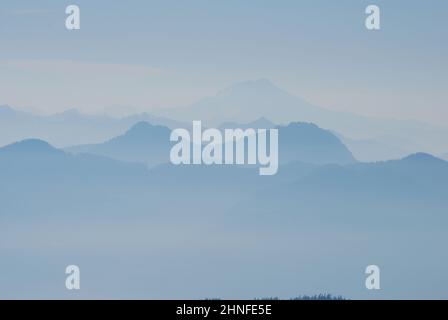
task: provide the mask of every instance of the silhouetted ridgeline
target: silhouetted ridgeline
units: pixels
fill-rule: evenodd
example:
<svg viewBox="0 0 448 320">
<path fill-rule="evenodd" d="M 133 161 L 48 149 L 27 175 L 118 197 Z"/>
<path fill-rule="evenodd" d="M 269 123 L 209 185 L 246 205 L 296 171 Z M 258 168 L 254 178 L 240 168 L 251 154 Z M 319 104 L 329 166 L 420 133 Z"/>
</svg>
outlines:
<svg viewBox="0 0 448 320">
<path fill-rule="evenodd" d="M 169 138 L 171 132 L 169 128 L 163 126 L 153 125 L 146 122 L 139 122 L 122 135 L 118 136 L 103 143 L 97 144 L 75 146 L 64 149 L 71 153 L 88 153 L 106 156 L 119 160 L 146 163 L 151 166 L 170 162 L 169 157 L 170 150 L 172 145 Z M 284 126 L 279 126 L 275 127 L 279 130 L 279 161 L 284 164 L 296 161 L 317 164 L 326 164 L 330 163 L 343 164 L 353 163 L 355 160 L 350 152 L 334 134 L 327 130 L 322 129 L 315 125 L 310 123 L 301 123 L 297 122 Z M 191 130 L 191 124 L 185 127 L 187 130 Z"/>
<path fill-rule="evenodd" d="M 348 162 L 326 163 L 301 161 L 292 154 L 290 162 L 281 164 L 277 175 L 266 177 L 258 175 L 255 168 L 232 166 L 175 166 L 167 163 L 148 168 L 147 164 L 118 160 L 107 156 L 87 153 L 74 154 L 57 149 L 42 140 L 25 140 L 0 149 L 0 239 L 2 255 L 2 297 L 67 297 L 71 293 L 60 290 L 60 272 L 67 263 L 78 263 L 87 277 L 81 297 L 195 298 L 220 294 L 237 298 L 251 298 L 263 292 L 282 292 L 283 296 L 294 296 L 298 283 L 305 293 L 321 288 L 336 292 L 342 289 L 347 296 L 361 298 L 389 297 L 445 297 L 444 272 L 448 267 L 448 256 L 445 251 L 448 201 L 448 162 L 424 153 L 414 154 L 399 160 L 371 163 Z M 339 139 L 311 124 L 291 124 L 287 130 L 309 132 L 308 139 L 315 141 L 316 148 L 308 151 L 317 160 L 326 153 L 335 159 L 351 159 Z M 378 265 L 387 278 L 387 290 L 376 293 L 364 289 L 365 266 L 374 263 Z M 141 123 L 128 134 L 114 140 L 114 147 L 144 143 L 147 129 L 166 135 L 169 130 Z M 293 149 L 295 144 L 306 150 L 313 145 L 290 138 L 287 142 Z M 302 299 L 341 298 L 325 295 L 297 297 Z M 425 273 L 429 261 L 437 261 L 437 266 Z M 25 292 L 15 285 L 20 281 L 28 288 Z M 155 133 L 151 138 L 161 138 Z M 121 290 L 110 290 L 111 286 Z"/>
</svg>

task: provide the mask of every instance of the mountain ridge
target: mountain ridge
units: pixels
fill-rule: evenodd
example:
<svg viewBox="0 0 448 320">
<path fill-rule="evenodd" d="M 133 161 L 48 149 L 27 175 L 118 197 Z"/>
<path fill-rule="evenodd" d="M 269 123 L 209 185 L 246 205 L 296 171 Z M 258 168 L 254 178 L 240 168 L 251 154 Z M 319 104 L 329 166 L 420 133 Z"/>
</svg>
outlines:
<svg viewBox="0 0 448 320">
<path fill-rule="evenodd" d="M 146 163 L 151 166 L 170 162 L 169 156 L 171 148 L 173 144 L 170 140 L 171 131 L 167 127 L 155 125 L 151 125 L 145 122 L 139 122 L 126 131 L 125 133 L 99 144 L 85 145 L 75 146 L 64 149 L 72 153 L 90 153 L 104 155 L 121 160 Z M 296 161 L 308 162 L 317 164 L 330 163 L 339 163 L 343 164 L 355 162 L 355 160 L 350 152 L 339 139 L 329 131 L 322 129 L 316 125 L 305 123 L 292 123 L 287 126 L 275 126 L 279 131 L 279 159 L 280 163 L 284 163 Z M 186 130 L 191 131 L 189 126 Z"/>
</svg>

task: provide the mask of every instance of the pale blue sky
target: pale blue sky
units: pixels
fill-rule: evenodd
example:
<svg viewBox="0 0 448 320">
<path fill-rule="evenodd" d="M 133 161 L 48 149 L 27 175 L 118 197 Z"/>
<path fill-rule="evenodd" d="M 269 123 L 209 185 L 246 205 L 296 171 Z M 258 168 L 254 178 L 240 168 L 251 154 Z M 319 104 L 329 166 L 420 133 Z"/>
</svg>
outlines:
<svg viewBox="0 0 448 320">
<path fill-rule="evenodd" d="M 55 112 L 75 107 L 92 112 L 114 104 L 132 106 L 142 109 L 185 106 L 206 95 L 210 95 L 235 82 L 266 77 L 281 87 L 316 104 L 329 108 L 368 115 L 401 118 L 415 118 L 444 125 L 448 116 L 448 29 L 447 25 L 448 2 L 442 0 L 422 1 L 341 0 L 245 1 L 241 0 L 201 1 L 23 1 L 3 0 L 0 5 L 0 104 Z M 370 33 L 364 28 L 365 8 L 368 4 L 378 4 L 382 11 L 382 30 Z M 77 3 L 81 9 L 81 31 L 65 30 L 65 6 Z"/>
</svg>

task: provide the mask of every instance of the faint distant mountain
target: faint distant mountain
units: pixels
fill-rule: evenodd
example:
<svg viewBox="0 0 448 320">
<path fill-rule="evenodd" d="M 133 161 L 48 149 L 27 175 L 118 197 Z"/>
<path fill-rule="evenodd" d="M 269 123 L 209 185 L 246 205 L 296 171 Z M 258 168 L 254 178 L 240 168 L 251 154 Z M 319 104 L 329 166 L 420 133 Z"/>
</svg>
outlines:
<svg viewBox="0 0 448 320">
<path fill-rule="evenodd" d="M 94 118 L 95 120 L 102 119 L 106 121 L 107 117 L 100 116 L 86 115 L 80 113 L 77 109 L 73 108 L 72 108 L 59 113 L 53 114 L 51 117 L 52 120 L 57 121 L 79 120 L 77 121 L 81 120 L 85 122 L 92 121 Z"/>
<path fill-rule="evenodd" d="M 63 112 L 48 116 L 38 115 L 26 112 L 16 110 L 8 106 L 0 106 L 0 146 L 6 145 L 21 140 L 33 138 L 41 139 L 59 147 L 64 147 L 72 145 L 92 143 L 97 143 L 119 134 L 138 122 L 145 121 L 155 124 L 159 124 L 167 126 L 171 128 L 183 127 L 184 125 L 177 121 L 166 118 L 154 116 L 146 113 L 137 114 L 120 119 L 111 117 L 106 115 L 96 115 L 84 114 L 75 109 L 70 109 Z"/>
<path fill-rule="evenodd" d="M 349 138 L 357 140 L 375 138 L 379 143 L 388 145 L 397 141 L 401 142 L 400 147 L 411 152 L 422 150 L 426 152 L 438 153 L 445 148 L 448 137 L 448 128 L 443 128 L 432 126 L 416 121 L 405 121 L 383 118 L 371 118 L 348 113 L 332 111 L 312 104 L 281 89 L 266 79 L 242 82 L 231 86 L 214 96 L 205 98 L 187 107 L 167 110 L 159 110 L 158 113 L 181 121 L 202 120 L 209 126 L 218 126 L 224 122 L 248 123 L 261 117 L 265 117 L 277 124 L 284 124 L 296 121 L 314 123 L 320 126 L 340 133 Z"/>
<path fill-rule="evenodd" d="M 122 118 L 120 122 L 126 124 L 128 124 L 128 126 L 131 126 L 137 123 L 142 122 L 148 122 L 152 124 L 158 125 L 165 126 L 171 129 L 182 128 L 186 127 L 188 125 L 184 122 L 174 120 L 164 117 L 160 117 L 152 115 L 148 113 L 139 113 Z"/>
<path fill-rule="evenodd" d="M 53 145 L 62 146 L 103 140 L 118 133 L 123 131 L 126 125 L 121 123 L 117 120 L 104 116 L 84 115 L 73 109 L 60 113 L 49 116 L 38 115 L 26 112 L 18 111 L 11 108 L 7 109 L 3 107 L 0 112 L 0 146 L 12 143 L 16 141 L 33 138 L 36 138 L 51 142 Z"/>
<path fill-rule="evenodd" d="M 151 166 L 169 162 L 170 147 L 170 137 L 171 131 L 168 127 L 152 125 L 146 122 L 139 122 L 133 126 L 124 134 L 111 139 L 103 143 L 86 145 L 81 145 L 68 148 L 66 150 L 72 153 L 87 153 L 106 156 L 119 160 L 145 163 Z"/>
<path fill-rule="evenodd" d="M 277 123 L 283 123 L 295 120 L 300 121 L 307 120 L 319 110 L 305 101 L 289 94 L 285 91 L 272 84 L 269 80 L 263 79 L 258 80 L 243 82 L 233 85 L 218 93 L 216 96 L 205 98 L 194 104 L 186 108 L 180 108 L 166 111 L 169 116 L 185 120 L 201 120 L 211 125 L 215 126 L 224 122 L 250 122 L 265 117 Z M 298 116 L 301 112 L 300 118 L 295 117 L 291 119 L 291 115 Z"/>
<path fill-rule="evenodd" d="M 58 147 L 64 147 L 73 145 L 99 143 L 109 138 L 120 134 L 136 123 L 144 121 L 157 125 L 162 125 L 172 129 L 183 127 L 191 123 L 191 120 L 202 120 L 204 127 L 265 127 L 293 122 L 310 122 L 342 135 L 346 143 L 356 156 L 363 160 L 377 160 L 399 156 L 408 153 L 420 151 L 436 154 L 447 152 L 448 129 L 429 125 L 416 121 L 405 121 L 389 119 L 370 118 L 353 114 L 332 111 L 314 105 L 283 90 L 265 79 L 242 82 L 229 87 L 212 97 L 205 98 L 190 106 L 182 108 L 158 110 L 157 116 L 145 113 L 137 114 L 120 119 L 104 115 L 85 115 L 73 109 L 62 113 L 48 116 L 42 116 L 15 110 L 7 106 L 0 107 L 0 146 L 24 139 L 35 138 L 45 140 Z"/>
<path fill-rule="evenodd" d="M 143 112 L 137 108 L 130 106 L 121 105 L 115 104 L 116 105 L 111 105 L 103 108 L 102 112 L 107 115 L 116 118 L 123 118 L 132 115 L 137 114 Z"/>
</svg>

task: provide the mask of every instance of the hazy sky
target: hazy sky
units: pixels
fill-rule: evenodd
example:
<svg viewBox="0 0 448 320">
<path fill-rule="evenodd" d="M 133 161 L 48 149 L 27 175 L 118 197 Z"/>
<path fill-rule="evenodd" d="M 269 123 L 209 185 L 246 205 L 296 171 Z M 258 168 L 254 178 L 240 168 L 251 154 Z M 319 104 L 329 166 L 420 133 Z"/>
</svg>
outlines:
<svg viewBox="0 0 448 320">
<path fill-rule="evenodd" d="M 0 4 L 0 104 L 56 112 L 75 107 L 89 111 L 95 111 L 113 105 L 131 106 L 143 109 L 184 106 L 236 82 L 266 77 L 281 87 L 316 104 L 329 108 L 369 115 L 419 119 L 444 125 L 448 116 L 448 28 L 447 24 L 448 2 L 443 0 L 424 1 L 402 0 L 339 0 L 246 1 L 242 0 L 135 1 L 26 1 L 2 0 Z M 378 4 L 381 9 L 381 31 L 371 32 L 364 27 L 365 9 L 368 4 Z M 65 6 L 76 3 L 81 8 L 81 31 L 68 31 L 65 27 Z"/>
</svg>

